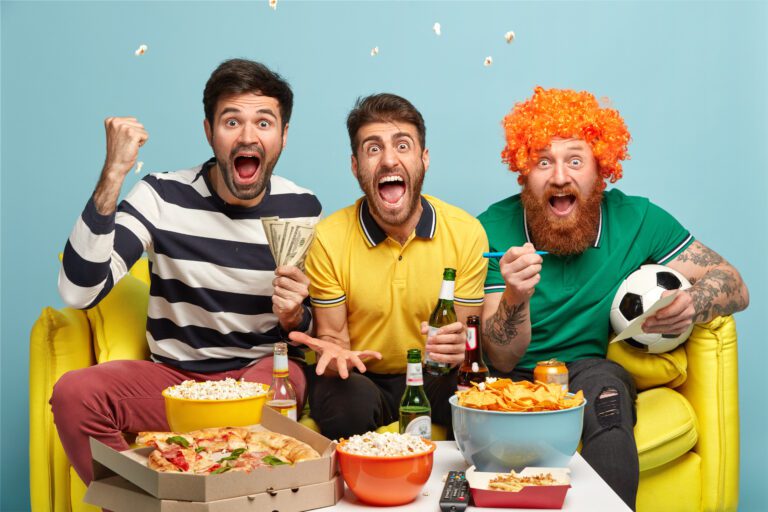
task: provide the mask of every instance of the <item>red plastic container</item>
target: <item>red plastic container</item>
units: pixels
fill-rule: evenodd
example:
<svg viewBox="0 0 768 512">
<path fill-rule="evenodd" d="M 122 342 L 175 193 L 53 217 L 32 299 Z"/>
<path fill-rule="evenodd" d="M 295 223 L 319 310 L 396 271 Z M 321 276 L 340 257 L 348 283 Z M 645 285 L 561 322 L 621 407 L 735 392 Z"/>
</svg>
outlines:
<svg viewBox="0 0 768 512">
<path fill-rule="evenodd" d="M 542 473 L 551 473 L 559 483 L 558 485 L 538 486 L 526 486 L 518 492 L 494 490 L 488 490 L 488 481 L 500 473 L 490 473 L 476 472 L 473 465 L 465 472 L 475 506 L 479 507 L 498 508 L 556 509 L 561 509 L 570 485 L 569 469 L 565 468 L 526 468 L 518 474 L 525 476 Z"/>
</svg>

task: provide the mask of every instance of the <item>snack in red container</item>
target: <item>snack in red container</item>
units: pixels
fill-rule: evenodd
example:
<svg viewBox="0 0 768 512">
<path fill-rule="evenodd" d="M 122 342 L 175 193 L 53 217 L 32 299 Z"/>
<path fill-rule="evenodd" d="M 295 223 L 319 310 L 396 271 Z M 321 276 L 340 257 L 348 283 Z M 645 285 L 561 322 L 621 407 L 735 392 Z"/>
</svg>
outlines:
<svg viewBox="0 0 768 512">
<path fill-rule="evenodd" d="M 570 473 L 568 468 L 545 468 L 527 467 L 523 471 L 506 473 L 479 472 L 472 466 L 466 472 L 466 476 L 475 505 L 479 507 L 510 508 L 561 509 L 570 485 Z"/>
</svg>

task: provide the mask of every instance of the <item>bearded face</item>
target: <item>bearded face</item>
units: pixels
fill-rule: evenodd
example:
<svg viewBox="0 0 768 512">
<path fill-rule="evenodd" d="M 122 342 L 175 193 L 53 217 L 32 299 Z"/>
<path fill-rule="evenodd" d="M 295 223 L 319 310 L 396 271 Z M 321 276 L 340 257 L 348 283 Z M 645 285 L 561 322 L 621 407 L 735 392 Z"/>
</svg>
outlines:
<svg viewBox="0 0 768 512">
<path fill-rule="evenodd" d="M 543 197 L 536 196 L 530 188 L 524 187 L 521 196 L 526 213 L 530 236 L 536 248 L 560 255 L 580 254 L 593 245 L 597 234 L 603 191 L 602 187 L 595 187 L 586 199 L 573 186 L 560 189 L 553 187 L 546 190 Z M 575 208 L 569 215 L 562 217 L 554 215 L 551 210 L 557 206 L 562 206 L 566 201 Z"/>
<path fill-rule="evenodd" d="M 552 139 L 550 146 L 539 152 L 524 182 L 521 198 L 526 212 L 529 233 L 537 249 L 544 250 L 560 255 L 580 254 L 594 243 L 599 224 L 600 208 L 604 187 L 598 176 L 598 168 L 590 146 L 581 139 Z"/>
</svg>

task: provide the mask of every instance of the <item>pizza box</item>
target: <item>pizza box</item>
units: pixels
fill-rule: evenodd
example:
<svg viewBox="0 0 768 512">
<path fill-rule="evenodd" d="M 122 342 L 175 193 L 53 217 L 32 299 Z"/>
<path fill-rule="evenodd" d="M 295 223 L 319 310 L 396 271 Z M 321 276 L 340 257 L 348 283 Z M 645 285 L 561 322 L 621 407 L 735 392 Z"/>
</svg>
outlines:
<svg viewBox="0 0 768 512">
<path fill-rule="evenodd" d="M 254 512 L 267 511 L 280 512 L 298 512 L 331 506 L 337 503 L 344 496 L 344 486 L 343 479 L 337 475 L 329 481 L 290 489 L 284 489 L 207 502 L 199 502 L 159 499 L 151 496 L 135 485 L 118 475 L 108 477 L 93 481 L 84 498 L 87 503 L 106 508 L 114 512 Z"/>
<path fill-rule="evenodd" d="M 482 472 L 476 471 L 474 465 L 466 470 L 466 478 L 469 484 L 474 505 L 478 507 L 501 508 L 550 509 L 561 509 L 570 485 L 570 472 L 568 468 L 528 467 L 517 473 L 522 476 L 530 476 L 542 473 L 550 473 L 558 485 L 536 486 L 525 486 L 519 491 L 489 490 L 488 485 L 491 480 L 500 474 L 495 472 Z"/>
<path fill-rule="evenodd" d="M 337 443 L 276 412 L 268 407 L 264 407 L 261 424 L 252 426 L 253 430 L 264 429 L 291 436 L 308 444 L 321 455 L 320 459 L 305 461 L 292 465 L 262 467 L 249 472 L 229 472 L 207 475 L 157 472 L 147 466 L 147 458 L 154 448 L 146 447 L 131 449 L 119 452 L 95 439 L 90 438 L 95 482 L 117 475 L 134 484 L 152 496 L 164 500 L 179 500 L 193 502 L 208 502 L 286 489 L 293 489 L 308 485 L 329 482 L 338 472 L 335 449 Z"/>
</svg>

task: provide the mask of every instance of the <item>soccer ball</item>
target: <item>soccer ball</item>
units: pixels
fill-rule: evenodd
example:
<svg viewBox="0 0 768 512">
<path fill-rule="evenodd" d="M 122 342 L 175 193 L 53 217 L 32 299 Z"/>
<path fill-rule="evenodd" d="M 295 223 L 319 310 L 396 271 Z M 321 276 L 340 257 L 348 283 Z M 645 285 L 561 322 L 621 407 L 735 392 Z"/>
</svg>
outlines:
<svg viewBox="0 0 768 512">
<path fill-rule="evenodd" d="M 627 277 L 618 288 L 611 307 L 610 316 L 611 325 L 615 333 L 620 333 L 628 326 L 631 321 L 642 314 L 660 299 L 663 291 L 668 290 L 690 288 L 691 284 L 682 274 L 666 266 L 651 264 L 642 266 Z M 650 353 L 662 353 L 670 351 L 684 342 L 689 337 L 693 324 L 686 331 L 680 334 L 643 334 L 623 340 L 628 344 L 640 350 Z"/>
</svg>

